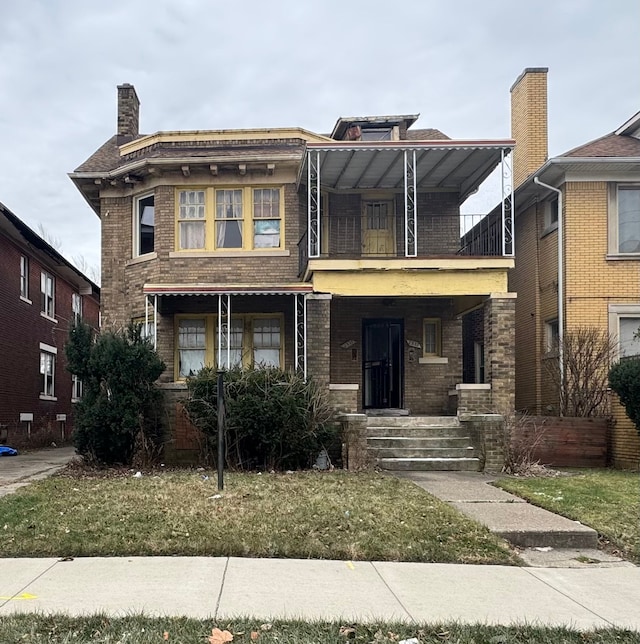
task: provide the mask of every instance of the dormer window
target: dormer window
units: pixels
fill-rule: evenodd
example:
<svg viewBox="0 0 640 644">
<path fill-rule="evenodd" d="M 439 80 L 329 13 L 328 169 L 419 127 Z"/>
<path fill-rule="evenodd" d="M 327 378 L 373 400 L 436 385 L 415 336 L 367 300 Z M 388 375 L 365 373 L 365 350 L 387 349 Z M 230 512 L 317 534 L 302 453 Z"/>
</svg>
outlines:
<svg viewBox="0 0 640 644">
<path fill-rule="evenodd" d="M 392 140 L 392 128 L 387 127 L 385 128 L 374 128 L 362 127 L 361 130 L 360 141 L 383 141 Z"/>
</svg>

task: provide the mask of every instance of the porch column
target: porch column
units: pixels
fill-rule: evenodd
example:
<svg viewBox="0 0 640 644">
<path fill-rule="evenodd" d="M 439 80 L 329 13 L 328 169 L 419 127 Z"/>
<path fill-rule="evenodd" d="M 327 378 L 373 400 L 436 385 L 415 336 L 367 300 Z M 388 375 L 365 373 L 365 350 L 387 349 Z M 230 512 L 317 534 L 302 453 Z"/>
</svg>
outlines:
<svg viewBox="0 0 640 644">
<path fill-rule="evenodd" d="M 331 296 L 323 294 L 312 294 L 307 296 L 307 369 L 309 376 L 322 386 L 328 388 L 330 380 L 330 314 Z"/>
<path fill-rule="evenodd" d="M 229 335 L 231 320 L 231 298 L 230 294 L 221 294 L 218 295 L 218 353 L 217 364 L 218 370 L 226 366 L 227 370 L 230 366 L 230 348 Z"/>
<path fill-rule="evenodd" d="M 308 258 L 316 258 L 320 256 L 321 243 L 320 204 L 321 193 L 320 188 L 320 151 L 308 151 L 307 175 L 307 187 L 308 193 L 307 197 L 308 219 Z"/>
<path fill-rule="evenodd" d="M 485 380 L 491 384 L 492 412 L 502 414 L 514 412 L 515 403 L 515 315 L 516 293 L 493 293 L 484 304 Z"/>
<path fill-rule="evenodd" d="M 417 241 L 416 196 L 416 154 L 415 150 L 409 151 L 404 150 L 404 188 L 405 210 L 405 257 L 417 257 Z"/>
<path fill-rule="evenodd" d="M 503 148 L 501 155 L 502 185 L 502 227 L 503 231 L 502 240 L 502 255 L 513 257 L 515 249 L 514 242 L 514 223 L 513 219 L 514 207 L 512 160 L 513 152 L 510 156 Z"/>
<path fill-rule="evenodd" d="M 295 368 L 297 372 L 303 375 L 306 380 L 307 376 L 307 298 L 305 294 L 296 294 L 294 302 L 295 330 Z"/>
</svg>

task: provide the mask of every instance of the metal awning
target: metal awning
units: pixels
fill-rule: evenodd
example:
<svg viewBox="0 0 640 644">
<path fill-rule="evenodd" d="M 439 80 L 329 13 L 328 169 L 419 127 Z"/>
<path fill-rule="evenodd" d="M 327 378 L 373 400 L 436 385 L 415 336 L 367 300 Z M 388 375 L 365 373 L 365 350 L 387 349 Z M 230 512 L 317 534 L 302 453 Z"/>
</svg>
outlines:
<svg viewBox="0 0 640 644">
<path fill-rule="evenodd" d="M 231 285 L 209 284 L 144 284 L 143 293 L 150 296 L 154 295 L 163 296 L 194 296 L 217 295 L 292 295 L 309 293 L 313 292 L 313 286 L 306 284 L 289 284 L 256 286 L 252 285 Z"/>
<path fill-rule="evenodd" d="M 416 163 L 416 187 L 420 190 L 450 190 L 459 192 L 462 200 L 474 191 L 501 162 L 503 157 L 511 152 L 515 144 L 514 140 L 492 140 L 468 141 L 435 140 L 431 141 L 340 142 L 331 144 L 313 143 L 307 144 L 308 153 L 300 177 L 302 183 L 306 180 L 309 154 L 320 155 L 320 182 L 322 188 L 337 190 L 379 189 L 398 190 L 403 189 L 405 178 L 405 152 L 415 153 Z"/>
</svg>

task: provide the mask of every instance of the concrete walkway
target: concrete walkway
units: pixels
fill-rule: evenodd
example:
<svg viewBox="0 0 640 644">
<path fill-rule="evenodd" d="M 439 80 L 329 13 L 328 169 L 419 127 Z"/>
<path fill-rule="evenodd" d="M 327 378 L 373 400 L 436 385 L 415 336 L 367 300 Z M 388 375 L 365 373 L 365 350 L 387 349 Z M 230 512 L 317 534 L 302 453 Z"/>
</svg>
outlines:
<svg viewBox="0 0 640 644">
<path fill-rule="evenodd" d="M 0 559 L 0 617 L 19 612 L 65 613 L 84 616 L 101 610 L 113 616 L 135 613 L 221 619 L 248 615 L 260 619 L 290 618 L 365 621 L 380 619 L 431 623 L 454 620 L 469 623 L 511 624 L 534 623 L 566 626 L 584 630 L 616 626 L 640 631 L 640 568 L 596 569 L 587 570 L 526 568 L 495 566 L 370 562 L 187 557 L 78 558 L 67 562 L 54 559 Z"/>
<path fill-rule="evenodd" d="M 0 497 L 13 492 L 17 489 L 32 482 L 49 476 L 64 467 L 75 455 L 75 447 L 62 447 L 20 453 L 16 456 L 6 456 L 0 457 Z"/>
<path fill-rule="evenodd" d="M 446 472 L 393 472 L 398 476 L 409 480 L 474 520 L 487 526 L 491 532 L 517 546 L 521 557 L 527 564 L 535 566 L 588 568 L 601 567 L 634 567 L 631 563 L 597 549 L 598 543 L 597 532 L 589 527 L 530 504 L 524 500 L 491 485 L 495 477 L 483 473 L 450 471 Z"/>
</svg>

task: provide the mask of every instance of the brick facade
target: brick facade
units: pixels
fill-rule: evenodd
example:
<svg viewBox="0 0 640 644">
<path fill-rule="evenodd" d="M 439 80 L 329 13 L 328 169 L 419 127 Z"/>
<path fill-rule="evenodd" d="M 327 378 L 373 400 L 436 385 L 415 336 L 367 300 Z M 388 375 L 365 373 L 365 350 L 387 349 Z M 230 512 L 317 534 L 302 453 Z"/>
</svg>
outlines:
<svg viewBox="0 0 640 644">
<path fill-rule="evenodd" d="M 33 413 L 32 431 L 48 428 L 57 433 L 61 430 L 56 415 L 66 414 L 66 437 L 70 436 L 73 426 L 72 377 L 66 369 L 65 346 L 73 320 L 72 294 L 81 295 L 83 319 L 96 329 L 99 325 L 99 289 L 59 256 L 57 252 L 20 222 L 13 224 L 15 216 L 0 205 L 0 353 L 3 367 L 0 371 L 0 438 L 6 433 L 6 441 L 10 444 L 11 436 L 22 435 L 26 432 L 26 425 L 20 422 L 20 413 Z M 43 396 L 43 376 L 40 371 L 41 344 L 54 355 L 54 396 Z M 41 271 L 45 271 L 54 278 L 54 319 L 41 314 Z M 21 297 L 21 256 L 28 259 L 28 291 L 26 297 Z"/>
</svg>

